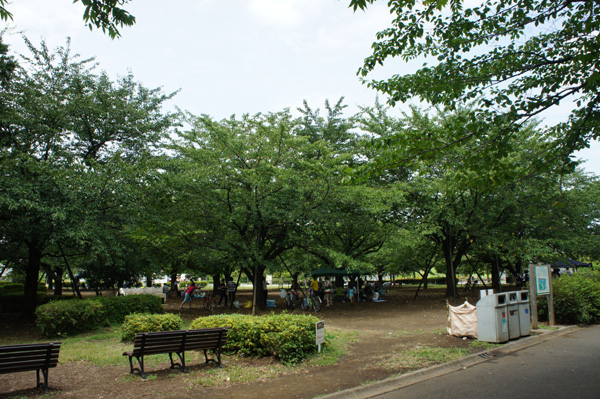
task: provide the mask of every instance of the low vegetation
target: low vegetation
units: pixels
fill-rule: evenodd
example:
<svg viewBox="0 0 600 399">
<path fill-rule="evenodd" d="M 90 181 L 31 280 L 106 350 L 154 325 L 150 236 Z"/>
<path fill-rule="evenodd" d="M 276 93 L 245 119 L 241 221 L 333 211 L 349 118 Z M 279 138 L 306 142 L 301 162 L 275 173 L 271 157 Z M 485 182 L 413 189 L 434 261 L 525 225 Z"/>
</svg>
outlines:
<svg viewBox="0 0 600 399">
<path fill-rule="evenodd" d="M 285 364 L 296 364 L 318 349 L 315 343 L 315 325 L 318 320 L 315 316 L 284 314 L 274 314 L 258 317 L 237 314 L 233 315 L 221 315 L 199 318 L 192 322 L 191 328 L 230 327 L 227 344 L 224 349 L 228 352 L 251 356 L 261 356 L 272 355 L 277 357 Z"/>
<path fill-rule="evenodd" d="M 81 300 L 77 299 L 50 302 L 37 308 L 36 313 L 36 324 L 41 333 L 48 337 L 70 336 L 97 329 L 104 326 L 122 323 L 127 315 L 134 313 L 164 313 L 160 297 L 150 295 L 132 295 L 119 297 L 99 297 Z"/>
<path fill-rule="evenodd" d="M 552 283 L 555 315 L 555 319 L 558 324 L 595 324 L 600 322 L 600 271 L 580 271 L 570 276 L 565 276 L 553 279 Z M 547 300 L 544 298 L 538 298 L 538 308 L 541 319 L 547 320 Z"/>
</svg>

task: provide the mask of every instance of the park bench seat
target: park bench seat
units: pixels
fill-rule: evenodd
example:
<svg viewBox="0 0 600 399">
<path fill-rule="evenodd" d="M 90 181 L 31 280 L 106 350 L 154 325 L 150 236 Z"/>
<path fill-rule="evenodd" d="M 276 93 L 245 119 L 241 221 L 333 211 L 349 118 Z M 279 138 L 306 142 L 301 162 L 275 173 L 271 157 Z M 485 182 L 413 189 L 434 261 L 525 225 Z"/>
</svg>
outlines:
<svg viewBox="0 0 600 399">
<path fill-rule="evenodd" d="M 226 342 L 228 329 L 224 328 L 208 328 L 206 329 L 165 331 L 161 332 L 141 333 L 136 334 L 133 350 L 124 352 L 123 355 L 128 356 L 130 365 L 130 373 L 139 372 L 144 380 L 146 377 L 144 366 L 144 356 L 158 354 L 168 354 L 171 364 L 171 368 L 180 368 L 183 372 L 187 372 L 185 357 L 185 352 L 191 350 L 203 350 L 206 362 L 213 362 L 222 368 L 221 357 L 221 349 Z M 216 354 L 216 359 L 208 359 L 207 350 L 211 350 Z M 133 357 L 137 360 L 139 367 L 134 368 L 133 361 Z M 173 353 L 179 357 L 179 362 L 173 361 Z"/>
<path fill-rule="evenodd" d="M 0 374 L 27 371 L 36 371 L 37 383 L 36 387 L 42 387 L 45 393 L 48 393 L 48 372 L 49 368 L 57 366 L 61 342 L 55 343 L 20 344 L 16 345 L 6 345 L 0 346 Z M 43 377 L 43 382 L 40 381 L 40 371 Z"/>
</svg>

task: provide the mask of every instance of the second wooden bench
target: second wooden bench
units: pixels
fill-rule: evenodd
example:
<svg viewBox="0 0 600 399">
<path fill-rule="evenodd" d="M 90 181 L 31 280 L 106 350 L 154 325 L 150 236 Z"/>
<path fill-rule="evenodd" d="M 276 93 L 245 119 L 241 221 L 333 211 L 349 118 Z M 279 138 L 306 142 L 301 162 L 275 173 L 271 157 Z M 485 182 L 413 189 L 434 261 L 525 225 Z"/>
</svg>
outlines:
<svg viewBox="0 0 600 399">
<path fill-rule="evenodd" d="M 48 393 L 48 372 L 49 368 L 56 367 L 58 362 L 59 353 L 61 345 L 60 341 L 53 343 L 46 343 L 24 344 L 0 346 L 0 374 L 27 371 L 36 371 L 37 383 L 37 387 L 43 388 L 45 393 Z M 40 379 L 40 371 L 43 377 L 43 383 Z"/>
<path fill-rule="evenodd" d="M 161 354 L 168 354 L 171 362 L 171 368 L 181 368 L 183 372 L 187 372 L 185 357 L 185 352 L 191 350 L 203 350 L 204 352 L 206 363 L 213 362 L 222 368 L 221 359 L 221 349 L 226 342 L 228 329 L 224 328 L 210 328 L 206 329 L 184 330 L 144 333 L 138 333 L 135 338 L 133 350 L 124 352 L 123 355 L 128 356 L 130 365 L 130 373 L 135 373 L 137 370 L 145 380 L 146 376 L 144 366 L 144 357 L 148 355 Z M 208 349 L 214 351 L 216 359 L 209 359 L 207 353 Z M 176 354 L 179 358 L 179 362 L 174 361 L 173 354 Z M 137 360 L 139 367 L 134 367 L 133 358 Z"/>
</svg>

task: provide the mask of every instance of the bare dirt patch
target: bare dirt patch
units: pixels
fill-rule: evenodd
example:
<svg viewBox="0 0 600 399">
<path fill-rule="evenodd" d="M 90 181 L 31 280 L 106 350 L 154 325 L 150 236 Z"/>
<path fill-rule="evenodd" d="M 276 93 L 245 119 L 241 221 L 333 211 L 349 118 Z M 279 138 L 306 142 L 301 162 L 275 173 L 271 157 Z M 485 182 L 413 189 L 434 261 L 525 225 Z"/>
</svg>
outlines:
<svg viewBox="0 0 600 399">
<path fill-rule="evenodd" d="M 122 366 L 100 367 L 82 362 L 61 363 L 49 372 L 50 397 L 65 398 L 187 398 L 208 397 L 213 399 L 228 398 L 259 398 L 264 399 L 309 398 L 349 388 L 413 370 L 394 363 L 394 354 L 415 347 L 465 348 L 472 352 L 476 351 L 467 340 L 448 336 L 445 332 L 447 314 L 445 294 L 440 289 L 423 292 L 413 301 L 415 289 L 394 287 L 387 301 L 359 303 L 353 306 L 348 303 L 336 303 L 331 307 L 325 307 L 316 315 L 326 322 L 327 331 L 355 334 L 354 342 L 350 343 L 346 354 L 336 364 L 324 366 L 306 364 L 295 367 L 284 367 L 274 358 L 248 359 L 232 356 L 223 356 L 224 370 L 215 370 L 213 365 L 205 366 L 199 357 L 188 360 L 190 373 L 186 374 L 169 369 L 168 362 L 149 370 L 153 375 L 148 381 L 129 374 L 129 366 L 125 357 Z M 35 389 L 35 372 L 0 375 L 0 398 L 45 398 L 40 389 Z M 3 316 L 0 320 L 0 334 L 4 337 L 15 336 L 23 343 L 41 339 L 31 322 Z M 181 312 L 182 317 L 190 319 L 208 315 L 195 301 L 193 310 L 186 309 Z M 249 381 L 232 383 L 233 375 L 251 365 L 257 374 L 245 376 Z M 170 299 L 166 305 L 166 311 L 178 313 L 179 300 Z M 250 313 L 247 309 L 233 310 L 221 307 L 219 313 L 239 312 Z M 277 312 L 283 308 L 282 300 L 272 295 L 277 301 Z M 240 296 L 240 302 L 244 303 L 246 296 Z"/>
</svg>

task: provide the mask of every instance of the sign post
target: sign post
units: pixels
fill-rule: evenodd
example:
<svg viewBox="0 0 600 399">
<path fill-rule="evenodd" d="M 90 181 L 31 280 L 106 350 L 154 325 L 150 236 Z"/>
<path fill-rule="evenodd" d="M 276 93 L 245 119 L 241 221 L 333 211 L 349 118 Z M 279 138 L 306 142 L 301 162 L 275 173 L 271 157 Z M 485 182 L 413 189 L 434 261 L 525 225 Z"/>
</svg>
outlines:
<svg viewBox="0 0 600 399">
<path fill-rule="evenodd" d="M 547 296 L 548 300 L 549 325 L 555 325 L 555 320 L 552 288 L 551 273 L 551 269 L 550 265 L 530 265 L 529 269 L 530 283 L 531 312 L 532 318 L 532 329 L 538 329 L 538 317 L 537 304 L 536 300 L 537 296 Z"/>
<path fill-rule="evenodd" d="M 316 324 L 316 343 L 318 347 L 318 351 L 320 354 L 321 350 L 321 346 L 325 341 L 325 322 L 323 321 L 318 321 Z"/>
</svg>

